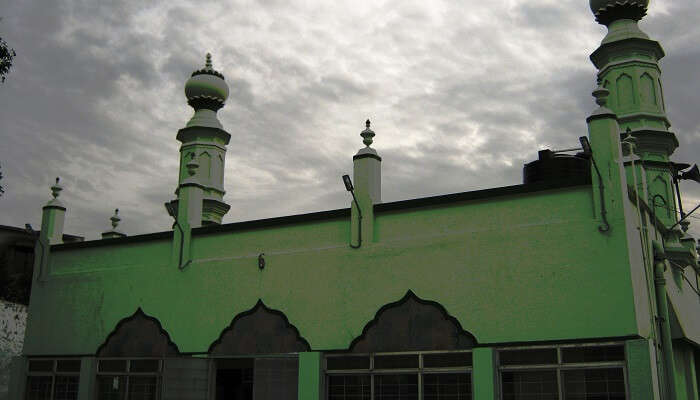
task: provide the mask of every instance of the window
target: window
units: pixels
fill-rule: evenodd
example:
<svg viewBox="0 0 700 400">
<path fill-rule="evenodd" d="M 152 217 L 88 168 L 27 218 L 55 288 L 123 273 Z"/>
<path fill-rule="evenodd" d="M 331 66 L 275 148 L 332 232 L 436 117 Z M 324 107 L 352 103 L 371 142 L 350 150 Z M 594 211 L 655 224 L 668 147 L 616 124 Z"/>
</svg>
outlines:
<svg viewBox="0 0 700 400">
<path fill-rule="evenodd" d="M 566 345 L 547 347 L 507 349 L 500 349 L 498 353 L 500 376 L 501 400 L 626 400 L 625 363 L 624 346 L 621 344 L 587 345 Z"/>
<path fill-rule="evenodd" d="M 98 361 L 97 380 L 97 399 L 102 400 L 158 400 L 160 396 L 160 389 L 162 362 L 158 359 L 102 359 Z"/>
<path fill-rule="evenodd" d="M 81 359 L 63 359 L 59 360 L 49 359 L 30 359 L 28 363 L 27 380 L 25 399 L 30 400 L 77 400 Z"/>
<path fill-rule="evenodd" d="M 330 354 L 325 357 L 325 367 L 327 378 L 327 400 L 472 400 L 472 355 L 470 351 L 459 351 L 457 352 L 436 352 L 371 354 L 367 355 Z"/>
</svg>

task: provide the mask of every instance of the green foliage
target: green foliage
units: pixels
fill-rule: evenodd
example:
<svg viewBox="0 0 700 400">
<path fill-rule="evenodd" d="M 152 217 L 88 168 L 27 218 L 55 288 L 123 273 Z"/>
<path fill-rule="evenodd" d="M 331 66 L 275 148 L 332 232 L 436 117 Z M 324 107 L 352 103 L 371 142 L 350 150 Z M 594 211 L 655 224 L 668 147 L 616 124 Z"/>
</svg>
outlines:
<svg viewBox="0 0 700 400">
<path fill-rule="evenodd" d="M 16 55 L 15 50 L 9 47 L 7 43 L 0 37 L 0 83 L 4 83 L 7 74 L 12 66 L 13 60 Z"/>
</svg>

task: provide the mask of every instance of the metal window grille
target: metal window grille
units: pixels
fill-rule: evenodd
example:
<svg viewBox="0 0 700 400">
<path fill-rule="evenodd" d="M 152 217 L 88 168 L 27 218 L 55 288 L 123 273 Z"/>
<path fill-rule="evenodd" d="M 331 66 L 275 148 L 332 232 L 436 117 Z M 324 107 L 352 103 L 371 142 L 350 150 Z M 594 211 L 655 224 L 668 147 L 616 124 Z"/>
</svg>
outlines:
<svg viewBox="0 0 700 400">
<path fill-rule="evenodd" d="M 161 390 L 162 359 L 144 358 L 146 359 L 98 359 L 97 378 L 97 400 L 160 400 Z"/>
<path fill-rule="evenodd" d="M 354 354 L 328 354 L 325 358 L 326 386 L 326 399 L 331 400 L 472 400 L 472 351 L 453 351 L 449 352 L 431 351 L 429 352 Z"/>
<path fill-rule="evenodd" d="M 544 346 L 514 347 L 497 349 L 498 357 L 500 400 L 528 400 L 532 399 L 543 400 L 627 400 L 627 387 L 624 343 L 616 342 L 606 343 L 570 344 Z"/>
<path fill-rule="evenodd" d="M 27 383 L 25 395 L 25 400 L 77 400 L 80 368 L 80 359 L 53 359 L 31 358 L 28 363 L 27 370 Z"/>
</svg>

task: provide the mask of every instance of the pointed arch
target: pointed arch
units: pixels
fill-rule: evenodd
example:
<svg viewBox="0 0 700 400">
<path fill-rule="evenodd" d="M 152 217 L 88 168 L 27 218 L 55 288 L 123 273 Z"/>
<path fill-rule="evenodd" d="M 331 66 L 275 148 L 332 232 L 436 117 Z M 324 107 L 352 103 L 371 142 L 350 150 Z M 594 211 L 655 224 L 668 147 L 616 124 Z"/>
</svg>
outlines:
<svg viewBox="0 0 700 400">
<path fill-rule="evenodd" d="M 178 347 L 171 339 L 168 332 L 164 330 L 159 320 L 154 317 L 145 314 L 140 307 L 133 314 L 119 321 L 113 330 L 108 336 L 103 344 L 98 347 L 96 353 L 97 357 L 154 357 L 175 356 L 180 354 Z"/>
<path fill-rule="evenodd" d="M 406 351 L 449 350 L 469 349 L 477 345 L 477 340 L 471 333 L 464 330 L 458 320 L 449 314 L 445 308 L 437 302 L 421 299 L 409 289 L 404 297 L 397 302 L 386 304 L 377 311 L 374 318 L 366 324 L 361 335 L 354 339 L 349 346 L 349 351 L 362 353 L 375 352 Z"/>
<path fill-rule="evenodd" d="M 216 341 L 211 344 L 208 350 L 209 354 L 217 355 L 264 354 L 302 352 L 311 350 L 310 345 L 300 334 L 297 328 L 291 324 L 283 312 L 268 308 L 260 298 L 254 307 L 235 316 L 229 326 L 224 329 Z"/>
<path fill-rule="evenodd" d="M 208 180 L 211 179 L 212 173 L 212 156 L 206 151 L 204 151 L 199 154 L 199 162 L 200 166 L 199 170 L 201 171 L 203 177 Z"/>
<path fill-rule="evenodd" d="M 626 73 L 622 73 L 616 80 L 617 97 L 617 104 L 621 107 L 630 106 L 634 104 L 635 102 L 634 90 L 632 77 Z"/>
<path fill-rule="evenodd" d="M 656 105 L 658 104 L 656 94 L 655 81 L 649 73 L 646 72 L 641 75 L 640 80 L 640 90 L 641 98 L 642 102 L 649 104 Z"/>
</svg>

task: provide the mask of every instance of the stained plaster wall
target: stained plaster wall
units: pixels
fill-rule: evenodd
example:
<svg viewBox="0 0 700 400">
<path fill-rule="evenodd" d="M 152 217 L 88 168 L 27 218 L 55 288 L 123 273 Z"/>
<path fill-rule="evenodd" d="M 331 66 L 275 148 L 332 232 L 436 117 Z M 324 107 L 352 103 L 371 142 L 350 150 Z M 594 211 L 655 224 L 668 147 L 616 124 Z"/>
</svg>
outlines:
<svg viewBox="0 0 700 400">
<path fill-rule="evenodd" d="M 26 355 L 93 354 L 120 319 L 125 318 L 141 306 L 145 313 L 158 318 L 182 352 L 205 352 L 236 314 L 252 308 L 260 297 L 268 307 L 284 312 L 314 350 L 345 349 L 383 305 L 400 300 L 409 289 L 423 299 L 437 301 L 483 344 L 625 336 L 638 334 L 623 216 L 610 219 L 613 228 L 609 234 L 598 233 L 599 221 L 594 217 L 591 186 L 576 187 L 376 213 L 374 240 L 367 234 L 361 250 L 349 249 L 349 217 L 263 228 L 195 235 L 193 241 L 194 262 L 182 272 L 170 262 L 171 240 L 165 239 L 82 248 L 54 249 L 51 255 L 51 276 L 33 287 L 25 351 Z M 258 253 L 265 253 L 266 268 L 258 270 Z"/>
<path fill-rule="evenodd" d="M 12 357 L 20 355 L 22 352 L 27 316 L 27 307 L 23 305 L 8 302 L 0 300 L 0 399 L 6 399 L 8 394 L 8 387 L 10 375 L 10 364 Z"/>
</svg>

